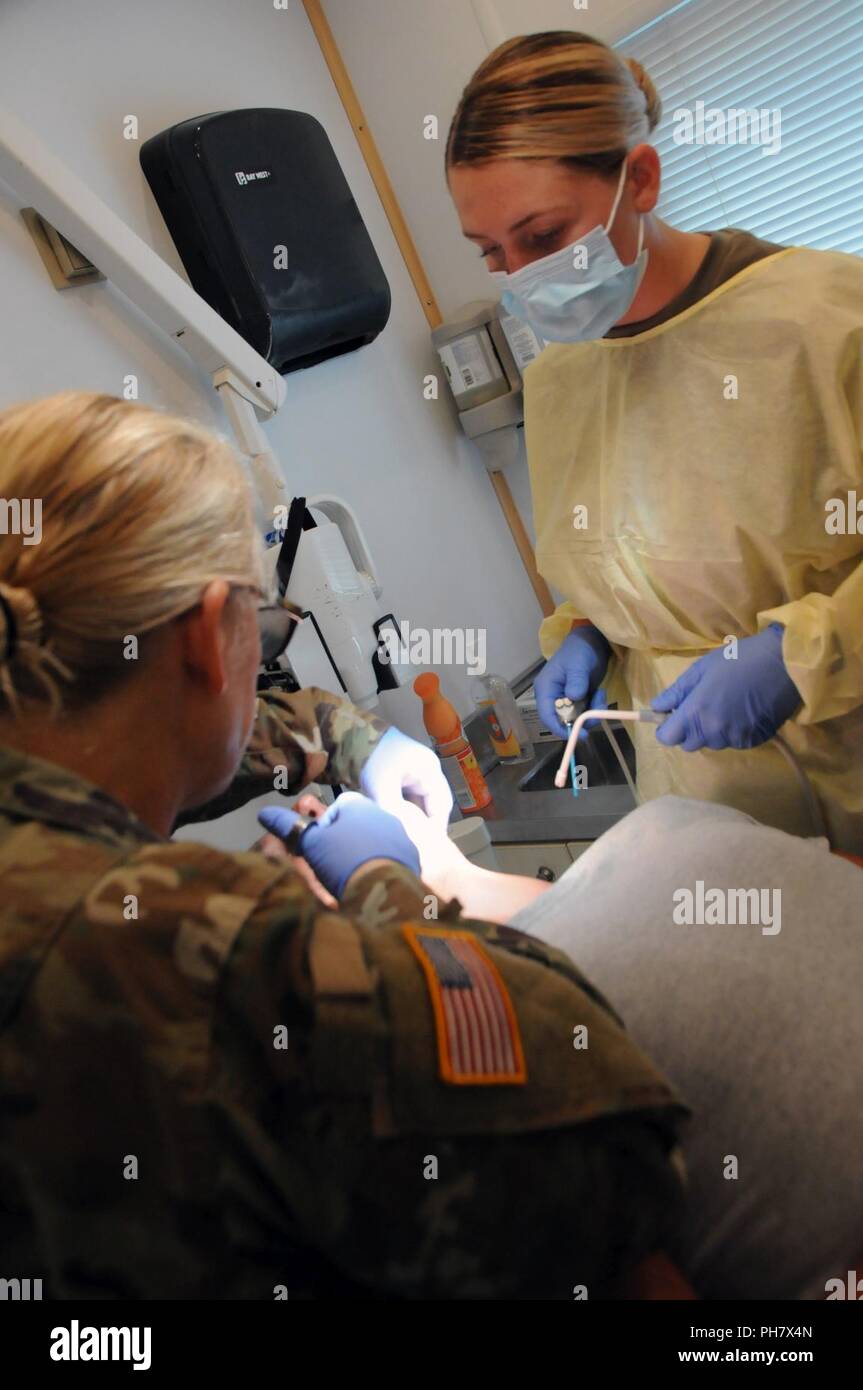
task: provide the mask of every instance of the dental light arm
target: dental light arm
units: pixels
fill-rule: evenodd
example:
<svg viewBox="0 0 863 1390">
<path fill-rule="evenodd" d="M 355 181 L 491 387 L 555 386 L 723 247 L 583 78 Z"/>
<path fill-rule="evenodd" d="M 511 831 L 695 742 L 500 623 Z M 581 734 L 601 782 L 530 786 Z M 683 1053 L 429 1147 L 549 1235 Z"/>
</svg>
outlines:
<svg viewBox="0 0 863 1390">
<path fill-rule="evenodd" d="M 208 374 L 221 399 L 240 449 L 248 457 L 260 507 L 259 519 L 268 545 L 279 537 L 273 530 L 274 509 L 290 503 L 281 474 L 255 412 L 268 419 L 278 410 L 287 395 L 284 380 L 253 348 L 67 167 L 25 125 L 7 111 L 0 111 L 0 179 L 10 187 L 21 207 L 31 207 L 89 259 L 127 297 L 187 352 L 197 366 Z"/>
</svg>

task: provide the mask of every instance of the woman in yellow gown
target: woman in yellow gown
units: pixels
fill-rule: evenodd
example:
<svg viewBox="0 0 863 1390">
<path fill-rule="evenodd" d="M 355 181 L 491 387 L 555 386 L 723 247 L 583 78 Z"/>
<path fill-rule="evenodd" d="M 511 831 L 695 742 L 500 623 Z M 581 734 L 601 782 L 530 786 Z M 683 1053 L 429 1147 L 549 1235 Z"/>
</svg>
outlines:
<svg viewBox="0 0 863 1390">
<path fill-rule="evenodd" d="M 547 345 L 524 373 L 525 423 L 539 571 L 566 599 L 540 627 L 540 646 L 548 662 L 536 684 L 542 713 L 553 729 L 555 696 L 659 709 L 668 716 L 662 725 L 635 725 L 639 786 L 646 797 L 669 792 L 729 803 L 783 830 L 811 834 L 805 797 L 772 736 L 780 730 L 819 795 L 833 847 L 861 853 L 863 844 L 863 265 L 856 256 L 769 244 L 742 230 L 682 233 L 656 217 L 661 162 L 648 138 L 660 115 L 659 99 L 644 69 L 583 34 L 560 31 L 511 40 L 493 52 L 471 78 L 455 114 L 447 143 L 447 177 L 463 229 L 501 284 L 504 306 L 530 324 Z"/>
</svg>

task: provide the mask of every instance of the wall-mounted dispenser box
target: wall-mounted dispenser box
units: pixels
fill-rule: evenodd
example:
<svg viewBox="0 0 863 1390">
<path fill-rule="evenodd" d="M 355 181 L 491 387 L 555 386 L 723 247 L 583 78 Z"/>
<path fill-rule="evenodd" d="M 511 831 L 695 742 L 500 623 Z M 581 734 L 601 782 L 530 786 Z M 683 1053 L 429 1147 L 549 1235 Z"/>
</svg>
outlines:
<svg viewBox="0 0 863 1390">
<path fill-rule="evenodd" d="M 528 325 L 506 313 L 497 301 L 481 300 L 466 304 L 444 323 L 432 330 L 431 337 L 445 371 L 448 383 L 458 409 L 460 422 L 464 433 L 475 440 L 523 422 L 522 376 L 526 367 L 546 346 Z"/>
<path fill-rule="evenodd" d="M 141 165 L 195 290 L 282 374 L 367 345 L 381 332 L 390 314 L 389 285 L 325 130 L 315 118 L 304 112 L 267 108 L 211 113 L 176 124 L 145 142 L 140 151 Z"/>
</svg>

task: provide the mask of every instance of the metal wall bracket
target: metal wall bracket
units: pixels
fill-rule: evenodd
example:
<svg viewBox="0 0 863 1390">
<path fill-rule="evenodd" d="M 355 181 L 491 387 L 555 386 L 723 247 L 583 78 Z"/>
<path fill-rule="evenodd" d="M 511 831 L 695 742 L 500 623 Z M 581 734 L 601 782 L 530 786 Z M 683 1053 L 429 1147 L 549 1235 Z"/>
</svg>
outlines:
<svg viewBox="0 0 863 1390">
<path fill-rule="evenodd" d="M 74 286 L 102 281 L 106 278 L 87 258 L 33 208 L 21 208 L 21 215 L 32 236 L 53 283 L 56 289 L 66 289 Z"/>
</svg>

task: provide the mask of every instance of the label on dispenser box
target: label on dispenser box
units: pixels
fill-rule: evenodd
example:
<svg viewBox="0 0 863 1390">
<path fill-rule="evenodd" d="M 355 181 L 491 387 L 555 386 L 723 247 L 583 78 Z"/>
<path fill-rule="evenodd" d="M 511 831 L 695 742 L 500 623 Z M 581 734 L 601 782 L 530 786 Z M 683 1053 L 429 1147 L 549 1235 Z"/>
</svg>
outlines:
<svg viewBox="0 0 863 1390">
<path fill-rule="evenodd" d="M 492 381 L 492 375 L 485 358 L 479 338 L 475 333 L 467 335 L 439 348 L 438 353 L 445 370 L 454 395 L 459 396 L 476 387 L 486 385 Z"/>
<path fill-rule="evenodd" d="M 527 323 L 501 310 L 499 314 L 499 320 L 508 344 L 521 373 L 543 350 L 546 344 Z"/>
</svg>

